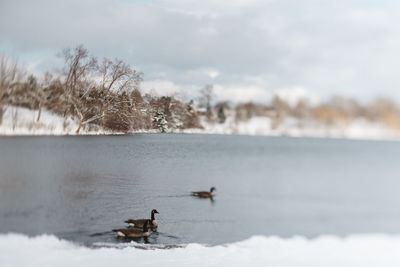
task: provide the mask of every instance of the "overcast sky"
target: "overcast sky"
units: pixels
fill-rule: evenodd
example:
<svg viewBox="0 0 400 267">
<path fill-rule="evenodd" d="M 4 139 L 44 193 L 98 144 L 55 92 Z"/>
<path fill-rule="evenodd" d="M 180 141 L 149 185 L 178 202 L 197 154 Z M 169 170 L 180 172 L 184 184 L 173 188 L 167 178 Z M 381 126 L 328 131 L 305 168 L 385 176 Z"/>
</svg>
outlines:
<svg viewBox="0 0 400 267">
<path fill-rule="evenodd" d="M 61 67 L 61 61 L 55 56 L 61 49 L 82 44 L 86 46 L 95 57 L 119 57 L 144 72 L 143 90 L 154 88 L 161 94 L 178 92 L 189 98 L 197 95 L 197 91 L 206 84 L 214 84 L 217 96 L 222 100 L 243 101 L 266 101 L 275 92 L 292 97 L 305 96 L 322 99 L 335 94 L 355 97 L 366 100 L 378 96 L 387 96 L 400 100 L 400 2 L 388 0 L 369 1 L 365 0 L 267 0 L 263 1 L 253 0 L 159 0 L 63 0 L 0 0 L 0 53 L 16 58 L 28 66 L 33 71 L 43 71 Z"/>
</svg>

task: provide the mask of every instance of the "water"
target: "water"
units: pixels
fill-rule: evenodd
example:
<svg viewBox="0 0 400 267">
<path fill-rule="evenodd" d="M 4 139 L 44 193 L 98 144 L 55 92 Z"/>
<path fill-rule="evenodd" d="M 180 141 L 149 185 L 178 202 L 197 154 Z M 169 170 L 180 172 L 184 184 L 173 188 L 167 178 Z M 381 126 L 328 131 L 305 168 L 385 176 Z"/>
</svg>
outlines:
<svg viewBox="0 0 400 267">
<path fill-rule="evenodd" d="M 46 233 L 77 242 L 87 244 L 102 242 L 120 243 L 111 229 L 123 227 L 125 218 L 149 218 L 151 209 L 155 208 L 161 213 L 156 217 L 160 226 L 148 239 L 138 241 L 154 244 L 171 244 L 200 243 L 213 245 L 243 240 L 255 235 L 290 237 L 294 235 L 313 237 L 326 234 L 343 235 L 358 233 L 380 233 L 400 234 L 400 217 L 399 170 L 400 142 L 389 142 L 273 137 L 223 136 L 219 135 L 189 135 L 148 134 L 128 136 L 67 137 L 0 137 L 0 233 L 15 232 L 33 235 Z M 194 190 L 207 190 L 212 186 L 217 187 L 217 195 L 214 200 L 193 198 L 189 193 Z"/>
</svg>

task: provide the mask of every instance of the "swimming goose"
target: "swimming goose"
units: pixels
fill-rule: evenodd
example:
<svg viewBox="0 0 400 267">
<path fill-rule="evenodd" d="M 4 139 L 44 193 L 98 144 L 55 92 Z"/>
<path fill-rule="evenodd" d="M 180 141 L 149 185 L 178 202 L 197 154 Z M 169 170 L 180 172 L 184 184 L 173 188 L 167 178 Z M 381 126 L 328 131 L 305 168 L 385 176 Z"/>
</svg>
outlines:
<svg viewBox="0 0 400 267">
<path fill-rule="evenodd" d="M 115 229 L 111 230 L 118 233 L 116 234 L 120 237 L 131 238 L 148 237 L 150 234 L 148 228 L 148 226 L 149 220 L 146 220 L 143 225 L 143 226 L 142 230 L 134 228 Z"/>
<path fill-rule="evenodd" d="M 210 192 L 205 191 L 201 191 L 193 192 L 192 193 L 193 196 L 197 196 L 201 198 L 213 198 L 215 194 L 216 189 L 215 187 L 211 187 Z"/>
<path fill-rule="evenodd" d="M 143 227 L 144 223 L 150 220 L 146 219 L 128 219 L 130 220 L 126 220 L 125 223 L 128 223 L 130 227 L 140 228 Z M 151 212 L 151 217 L 150 222 L 149 224 L 151 228 L 156 228 L 158 227 L 158 223 L 155 219 L 155 215 L 153 214 L 158 213 L 156 214 L 160 213 L 155 209 L 154 208 Z"/>
</svg>

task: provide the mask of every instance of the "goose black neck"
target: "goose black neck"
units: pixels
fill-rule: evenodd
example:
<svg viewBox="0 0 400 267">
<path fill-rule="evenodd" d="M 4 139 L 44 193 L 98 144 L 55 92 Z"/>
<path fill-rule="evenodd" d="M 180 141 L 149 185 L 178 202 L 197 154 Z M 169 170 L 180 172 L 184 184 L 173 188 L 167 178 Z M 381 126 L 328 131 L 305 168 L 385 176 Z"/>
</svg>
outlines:
<svg viewBox="0 0 400 267">
<path fill-rule="evenodd" d="M 152 223 L 155 219 L 155 216 L 153 211 L 151 214 L 151 221 Z"/>
</svg>

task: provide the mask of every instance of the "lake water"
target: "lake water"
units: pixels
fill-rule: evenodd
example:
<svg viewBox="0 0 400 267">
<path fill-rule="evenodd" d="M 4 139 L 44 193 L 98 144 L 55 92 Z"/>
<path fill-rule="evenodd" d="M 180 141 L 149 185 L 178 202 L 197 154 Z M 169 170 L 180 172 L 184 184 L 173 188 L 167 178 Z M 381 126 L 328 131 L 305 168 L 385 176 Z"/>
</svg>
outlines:
<svg viewBox="0 0 400 267">
<path fill-rule="evenodd" d="M 154 207 L 161 213 L 156 216 L 160 228 L 145 241 L 154 244 L 174 244 L 199 243 L 212 245 L 243 240 L 255 235 L 290 237 L 296 235 L 311 237 L 327 234 L 342 236 L 357 233 L 381 233 L 400 234 L 400 142 L 388 142 L 301 138 L 163 134 L 140 134 L 129 136 L 64 137 L 0 137 L 0 233 L 14 232 L 35 235 L 46 233 L 79 243 L 90 244 L 98 242 L 120 243 L 111 229 L 125 226 L 123 221 L 130 218 L 147 218 Z M 214 201 L 189 196 L 191 191 L 207 190 L 212 186 L 218 188 Z"/>
</svg>

